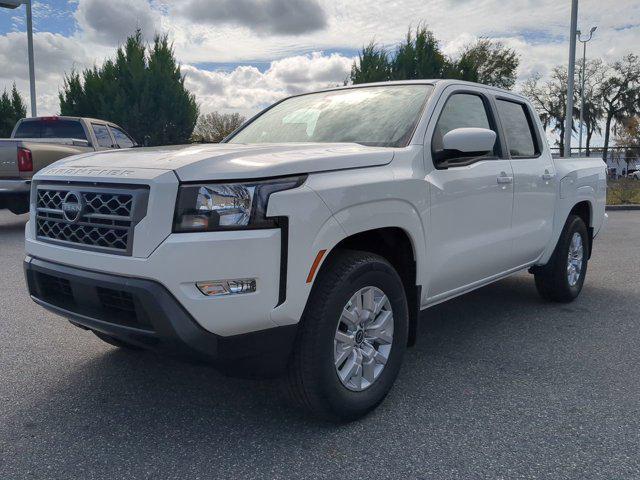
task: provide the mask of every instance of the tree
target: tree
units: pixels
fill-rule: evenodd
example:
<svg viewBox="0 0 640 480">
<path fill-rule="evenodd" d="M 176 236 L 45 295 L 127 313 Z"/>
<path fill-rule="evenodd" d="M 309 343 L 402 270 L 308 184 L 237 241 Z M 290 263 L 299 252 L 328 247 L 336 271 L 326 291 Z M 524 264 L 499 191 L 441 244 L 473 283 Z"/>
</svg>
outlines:
<svg viewBox="0 0 640 480">
<path fill-rule="evenodd" d="M 604 113 L 601 99 L 598 93 L 598 89 L 604 80 L 606 72 L 606 65 L 599 59 L 587 61 L 585 72 L 584 112 L 583 115 L 584 127 L 586 131 L 585 146 L 586 144 L 586 155 L 590 157 L 591 149 L 591 141 L 594 133 L 601 133 L 601 123 Z M 576 94 L 578 102 L 576 105 L 576 118 L 579 119 L 580 111 L 582 108 L 581 96 L 582 98 L 582 82 L 581 78 L 582 72 L 580 71 L 575 81 L 576 87 Z"/>
<path fill-rule="evenodd" d="M 457 78 L 464 80 L 490 85 L 510 90 L 515 84 L 517 76 L 516 74 L 519 63 L 519 57 L 514 50 L 506 47 L 501 42 L 493 41 L 487 38 L 480 38 L 475 42 L 464 47 L 459 59 L 453 63 L 453 70 Z"/>
<path fill-rule="evenodd" d="M 415 36 L 413 36 L 411 30 L 408 31 L 406 40 L 399 45 L 391 62 L 392 79 L 396 80 L 417 79 L 444 78 L 449 66 L 446 58 L 441 51 L 435 35 L 424 26 L 418 26 L 415 31 Z"/>
<path fill-rule="evenodd" d="M 384 48 L 380 47 L 372 41 L 368 46 L 364 47 L 362 51 L 359 55 L 358 61 L 353 63 L 351 71 L 350 78 L 353 84 L 359 84 L 364 83 L 386 81 L 391 79 L 391 66 L 389 61 L 388 54 Z"/>
<path fill-rule="evenodd" d="M 558 135 L 559 139 L 556 143 L 559 147 L 562 153 L 564 149 L 565 115 L 566 109 L 567 87 L 567 81 L 568 75 L 566 67 L 556 66 L 552 71 L 551 77 L 544 82 L 539 74 L 535 74 L 524 82 L 522 89 L 522 94 L 529 98 L 537 110 L 539 114 L 545 130 L 550 127 L 552 132 Z"/>
<path fill-rule="evenodd" d="M 614 141 L 617 147 L 624 147 L 624 157 L 627 163 L 627 168 L 630 168 L 640 157 L 640 116 L 634 116 L 620 121 L 619 129 L 618 127 Z"/>
<path fill-rule="evenodd" d="M 95 66 L 80 73 L 72 72 L 65 77 L 63 89 L 59 94 L 61 114 L 66 115 L 97 117 L 119 124 L 141 143 L 148 145 L 177 144 L 189 141 L 198 117 L 198 107 L 194 96 L 185 88 L 184 79 L 167 36 L 156 36 L 153 45 L 149 47 L 143 43 L 142 34 L 139 30 L 129 37 L 123 46 L 118 49 L 114 60 L 106 60 L 101 67 Z"/>
<path fill-rule="evenodd" d="M 630 54 L 610 65 L 606 77 L 598 89 L 598 94 L 602 100 L 602 106 L 605 120 L 604 135 L 603 158 L 606 162 L 607 157 L 611 130 L 614 123 L 618 123 L 640 111 L 640 58 L 636 55 Z"/>
<path fill-rule="evenodd" d="M 25 103 L 17 89 L 15 83 L 14 83 L 10 94 L 7 93 L 6 88 L 0 98 L 0 138 L 10 136 L 17 121 L 26 117 L 26 108 Z"/>
<path fill-rule="evenodd" d="M 201 115 L 199 118 L 192 136 L 193 141 L 205 143 L 218 143 L 244 123 L 245 119 L 238 113 L 222 113 L 214 112 L 209 114 Z"/>
<path fill-rule="evenodd" d="M 506 47 L 501 43 L 486 38 L 482 38 L 464 47 L 458 58 L 449 58 L 444 55 L 434 34 L 423 25 L 419 25 L 413 32 L 410 28 L 406 37 L 391 55 L 382 47 L 373 42 L 362 49 L 358 59 L 353 63 L 350 78 L 352 84 L 393 80 L 453 78 L 477 82 L 504 88 L 512 88 L 515 83 L 519 58 L 515 51 Z"/>
</svg>

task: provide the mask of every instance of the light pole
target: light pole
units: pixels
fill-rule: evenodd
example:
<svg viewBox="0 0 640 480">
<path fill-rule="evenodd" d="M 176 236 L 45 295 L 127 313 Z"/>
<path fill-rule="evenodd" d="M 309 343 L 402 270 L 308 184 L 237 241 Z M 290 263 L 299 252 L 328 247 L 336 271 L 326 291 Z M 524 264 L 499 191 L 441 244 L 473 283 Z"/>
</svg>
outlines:
<svg viewBox="0 0 640 480">
<path fill-rule="evenodd" d="M 31 0 L 0 0 L 0 8 L 5 8 L 14 9 L 23 4 L 26 5 L 27 27 L 28 49 L 29 74 L 30 78 L 30 89 L 31 111 L 31 116 L 33 117 L 37 116 L 36 101 L 35 73 L 34 68 L 33 34 L 33 33 Z"/>
<path fill-rule="evenodd" d="M 593 26 L 590 30 L 588 38 L 585 40 L 582 39 L 582 35 L 580 30 L 577 31 L 577 38 L 583 45 L 582 71 L 581 80 L 581 97 L 580 120 L 579 143 L 579 155 L 582 151 L 582 138 L 583 134 L 584 114 L 585 103 L 584 94 L 585 87 L 586 67 L 586 44 L 592 39 L 593 35 L 597 28 L 597 26 Z"/>
<path fill-rule="evenodd" d="M 570 35 L 570 43 L 568 73 L 567 98 L 565 118 L 564 145 L 564 157 L 571 157 L 571 151 L 572 129 L 573 124 L 574 88 L 575 62 L 577 31 L 578 0 L 572 0 Z"/>
</svg>

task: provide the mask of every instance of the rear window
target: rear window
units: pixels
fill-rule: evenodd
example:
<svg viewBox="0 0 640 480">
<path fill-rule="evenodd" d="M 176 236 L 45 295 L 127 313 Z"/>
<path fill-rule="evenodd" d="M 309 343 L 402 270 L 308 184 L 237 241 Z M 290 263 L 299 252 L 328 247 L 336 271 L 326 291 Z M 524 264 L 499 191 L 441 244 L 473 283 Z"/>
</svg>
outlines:
<svg viewBox="0 0 640 480">
<path fill-rule="evenodd" d="M 100 147 L 112 148 L 113 144 L 112 140 L 106 125 L 98 124 L 92 124 L 92 127 L 97 140 Z"/>
<path fill-rule="evenodd" d="M 497 100 L 498 111 L 504 126 L 506 138 L 510 153 L 512 157 L 533 157 L 539 154 L 533 130 L 533 125 L 525 105 L 519 103 L 503 100 Z"/>
<path fill-rule="evenodd" d="M 130 148 L 134 146 L 133 140 L 123 131 L 116 127 L 110 126 L 110 129 L 115 140 L 117 145 L 121 148 Z"/>
<path fill-rule="evenodd" d="M 76 120 L 44 119 L 40 120 L 31 120 L 22 122 L 18 127 L 13 138 L 70 138 L 82 140 L 87 140 L 85 132 L 80 122 Z"/>
</svg>

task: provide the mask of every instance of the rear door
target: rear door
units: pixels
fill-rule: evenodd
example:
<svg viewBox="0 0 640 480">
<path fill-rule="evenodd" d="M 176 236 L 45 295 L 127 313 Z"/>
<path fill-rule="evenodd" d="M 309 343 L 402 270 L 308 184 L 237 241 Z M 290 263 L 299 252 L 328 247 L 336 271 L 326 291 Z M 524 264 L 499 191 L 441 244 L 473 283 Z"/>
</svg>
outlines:
<svg viewBox="0 0 640 480">
<path fill-rule="evenodd" d="M 539 130 L 535 120 L 535 114 L 527 104 L 515 98 L 503 97 L 498 96 L 495 101 L 513 169 L 514 181 L 513 240 L 513 262 L 518 265 L 524 265 L 535 261 L 543 252 L 551 238 L 556 201 L 557 181 L 555 167 L 549 151 L 539 134 Z"/>
<path fill-rule="evenodd" d="M 505 157 L 499 131 L 491 103 L 483 89 L 469 86 L 451 87 L 445 90 L 434 113 L 437 120 L 433 127 L 429 127 L 425 145 L 432 147 L 426 151 L 432 162 L 442 147 L 442 136 L 455 128 L 475 127 L 486 128 L 496 131 L 497 139 L 492 154 L 471 159 L 468 163 L 443 169 L 434 168 L 427 175 L 426 180 L 429 184 L 430 204 L 429 227 L 427 233 L 431 277 L 428 290 L 429 301 L 433 302 L 472 287 L 491 277 L 498 275 L 512 267 L 511 254 L 512 245 L 511 224 L 513 201 L 513 175 L 509 159 Z"/>
</svg>

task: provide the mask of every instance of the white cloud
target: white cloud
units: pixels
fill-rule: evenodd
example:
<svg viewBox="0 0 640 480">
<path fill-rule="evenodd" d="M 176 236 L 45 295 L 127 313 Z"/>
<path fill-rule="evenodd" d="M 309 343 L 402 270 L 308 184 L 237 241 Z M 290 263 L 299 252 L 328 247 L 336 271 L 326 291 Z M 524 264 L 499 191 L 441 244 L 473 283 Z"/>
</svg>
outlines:
<svg viewBox="0 0 640 480">
<path fill-rule="evenodd" d="M 56 113 L 59 108 L 57 98 L 58 89 L 61 84 L 64 72 L 69 72 L 74 69 L 81 69 L 93 62 L 93 57 L 87 53 L 83 44 L 77 39 L 47 32 L 36 32 L 34 36 L 34 53 L 36 68 L 36 83 L 39 106 L 43 113 Z M 25 34 L 17 32 L 12 32 L 0 37 L 0 90 L 8 89 L 14 81 L 19 90 L 26 95 L 29 91 L 28 81 L 29 77 L 27 59 L 27 40 Z"/>
<path fill-rule="evenodd" d="M 289 95 L 310 91 L 342 84 L 350 70 L 353 59 L 337 54 L 325 55 L 318 51 L 310 54 L 285 58 L 272 62 L 269 68 L 263 73 L 253 66 L 240 66 L 230 72 L 218 71 L 205 71 L 190 65 L 183 66 L 187 87 L 195 93 L 204 113 L 216 110 L 227 111 L 238 111 L 246 115 L 254 114 L 261 108 Z"/>
</svg>

